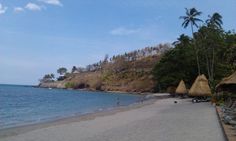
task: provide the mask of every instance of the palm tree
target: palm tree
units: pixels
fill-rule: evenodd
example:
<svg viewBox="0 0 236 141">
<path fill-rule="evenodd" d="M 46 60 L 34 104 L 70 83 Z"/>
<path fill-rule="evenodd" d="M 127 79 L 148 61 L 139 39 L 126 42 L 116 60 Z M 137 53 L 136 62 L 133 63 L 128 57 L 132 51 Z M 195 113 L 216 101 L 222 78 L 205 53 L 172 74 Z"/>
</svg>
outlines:
<svg viewBox="0 0 236 141">
<path fill-rule="evenodd" d="M 209 53 L 206 52 L 206 56 L 207 66 L 208 76 L 210 83 L 213 89 L 215 86 L 213 85 L 214 80 L 214 76 L 215 56 L 215 49 L 218 45 L 214 43 L 216 42 L 215 38 L 211 39 L 210 37 L 213 35 L 216 37 L 221 34 L 218 33 L 222 32 L 222 23 L 223 25 L 222 16 L 218 13 L 214 13 L 211 17 L 209 14 L 209 19 L 206 20 L 207 25 L 206 32 L 208 34 L 209 34 L 208 40 L 212 40 L 212 43 L 208 44 L 206 48 L 208 48 L 209 52 L 208 50 Z"/>
<path fill-rule="evenodd" d="M 198 11 L 194 8 L 188 9 L 186 7 L 186 16 L 181 16 L 180 19 L 184 19 L 184 23 L 183 21 L 182 25 L 185 29 L 186 28 L 189 26 L 189 22 L 191 25 L 191 30 L 193 35 L 193 26 L 197 27 L 197 28 L 199 27 L 197 23 L 198 22 L 204 22 L 200 19 L 196 17 L 199 16 L 203 13 Z"/>
<path fill-rule="evenodd" d="M 182 25 L 185 29 L 186 28 L 189 26 L 190 23 L 193 38 L 194 40 L 194 32 L 193 27 L 194 25 L 197 29 L 199 27 L 197 23 L 198 22 L 204 22 L 200 19 L 196 17 L 200 16 L 203 13 L 199 11 L 198 12 L 195 8 L 187 9 L 186 7 L 186 14 L 185 16 L 181 16 L 180 19 L 184 19 L 184 23 L 183 21 Z M 194 43 L 196 54 L 197 63 L 198 69 L 198 73 L 200 76 L 201 70 L 200 72 L 200 67 L 198 55 L 198 50 L 197 52 L 195 41 Z"/>
<path fill-rule="evenodd" d="M 211 16 L 210 15 L 208 16 L 209 18 L 210 19 L 206 20 L 206 24 L 207 23 L 209 27 L 217 28 L 221 29 L 222 27 L 223 21 L 222 20 L 222 16 L 218 13 L 217 12 L 215 13 Z"/>
<path fill-rule="evenodd" d="M 178 40 L 172 43 L 173 45 L 177 45 L 182 44 L 183 46 L 189 44 L 190 43 L 190 39 L 187 35 L 183 34 L 181 34 L 179 38 L 176 39 Z"/>
</svg>

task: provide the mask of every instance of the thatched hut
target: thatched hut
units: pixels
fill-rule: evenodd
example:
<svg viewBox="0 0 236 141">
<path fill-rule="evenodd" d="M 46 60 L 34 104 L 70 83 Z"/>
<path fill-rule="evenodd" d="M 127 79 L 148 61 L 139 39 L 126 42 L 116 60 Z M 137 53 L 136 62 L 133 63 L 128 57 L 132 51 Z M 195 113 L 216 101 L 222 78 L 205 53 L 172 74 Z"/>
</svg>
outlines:
<svg viewBox="0 0 236 141">
<path fill-rule="evenodd" d="M 205 75 L 199 75 L 194 82 L 191 88 L 190 87 L 189 95 L 192 96 L 211 96 L 212 94 L 211 95 L 211 90 L 207 79 Z"/>
<path fill-rule="evenodd" d="M 187 93 L 187 90 L 185 84 L 183 80 L 181 80 L 175 92 L 177 94 L 181 94 L 182 95 Z"/>
<path fill-rule="evenodd" d="M 218 92 L 219 91 L 225 91 L 229 92 L 234 93 L 236 94 L 236 70 L 233 74 L 227 77 L 223 78 L 223 79 L 216 87 Z"/>
</svg>

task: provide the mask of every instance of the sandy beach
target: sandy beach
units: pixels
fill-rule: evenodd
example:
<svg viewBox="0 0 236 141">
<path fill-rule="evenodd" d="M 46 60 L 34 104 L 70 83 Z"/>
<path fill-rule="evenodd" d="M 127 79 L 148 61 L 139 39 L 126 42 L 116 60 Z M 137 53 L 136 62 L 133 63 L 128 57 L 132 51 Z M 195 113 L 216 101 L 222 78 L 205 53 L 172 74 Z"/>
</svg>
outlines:
<svg viewBox="0 0 236 141">
<path fill-rule="evenodd" d="M 81 119 L 81 118 L 76 117 L 54 122 L 19 128 L 2 131 L 0 131 L 0 140 L 3 141 L 223 141 L 225 140 L 216 114 L 215 107 L 208 103 L 197 103 L 195 104 L 191 103 L 190 99 L 182 99 L 168 98 L 141 105 L 137 105 L 130 108 L 123 108 L 112 111 L 89 115 Z M 177 105 L 173 102 L 177 100 Z"/>
</svg>

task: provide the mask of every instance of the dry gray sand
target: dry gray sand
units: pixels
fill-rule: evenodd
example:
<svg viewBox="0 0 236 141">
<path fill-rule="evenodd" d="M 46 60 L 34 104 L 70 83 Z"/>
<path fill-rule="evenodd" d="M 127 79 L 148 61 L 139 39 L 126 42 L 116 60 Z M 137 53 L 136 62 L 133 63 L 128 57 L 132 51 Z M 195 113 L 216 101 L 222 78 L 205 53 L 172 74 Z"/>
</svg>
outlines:
<svg viewBox="0 0 236 141">
<path fill-rule="evenodd" d="M 128 110 L 114 114 L 96 117 L 95 119 L 76 122 L 72 121 L 65 124 L 60 124 L 34 130 L 14 136 L 0 139 L 2 141 L 223 141 L 224 137 L 216 115 L 215 108 L 208 103 L 202 103 L 192 104 L 188 99 L 182 100 L 177 99 L 178 103 L 174 104 L 175 99 L 171 98 L 167 99 L 159 100 L 153 104 L 144 106 L 140 108 Z"/>
</svg>

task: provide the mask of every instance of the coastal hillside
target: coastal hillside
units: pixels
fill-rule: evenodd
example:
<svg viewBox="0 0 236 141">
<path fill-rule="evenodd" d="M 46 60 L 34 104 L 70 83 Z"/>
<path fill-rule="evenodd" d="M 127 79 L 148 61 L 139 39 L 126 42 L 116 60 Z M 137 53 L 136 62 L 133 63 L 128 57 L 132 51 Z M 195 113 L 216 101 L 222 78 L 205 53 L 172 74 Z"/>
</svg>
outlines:
<svg viewBox="0 0 236 141">
<path fill-rule="evenodd" d="M 73 66 L 71 71 L 68 73 L 67 69 L 63 67 L 56 71 L 61 75 L 56 79 L 54 74 L 47 74 L 41 79 L 39 87 L 54 88 L 83 89 L 92 90 L 111 91 L 134 92 L 154 92 L 152 91 L 175 93 L 175 90 L 181 80 L 185 82 L 187 89 L 190 89 L 197 76 L 203 74 L 207 77 L 212 93 L 216 93 L 216 85 L 225 77 L 236 71 L 236 35 L 235 31 L 227 31 L 222 28 L 223 21 L 222 20 L 222 16 L 218 13 L 214 13 L 206 19 L 203 26 L 199 27 L 191 37 L 182 33 L 172 45 L 167 44 L 150 47 L 110 57 L 107 55 L 99 62 L 82 67 Z M 183 26 L 187 28 L 189 22 L 183 19 Z"/>
<path fill-rule="evenodd" d="M 97 63 L 91 64 L 85 67 L 85 68 L 73 66 L 73 67 L 70 73 L 68 73 L 66 68 L 59 68 L 57 72 L 62 75 L 55 80 L 53 74 L 49 74 L 45 75 L 43 79 L 41 79 L 39 86 L 47 88 L 55 88 L 78 89 L 106 91 L 136 92 L 153 92 L 156 84 L 156 82 L 153 78 L 152 71 L 154 66 L 160 59 L 163 54 L 172 47 L 168 44 L 163 44 L 153 47 L 147 47 L 143 49 L 130 52 L 120 55 L 112 56 L 110 59 L 107 54 L 103 60 Z"/>
</svg>

